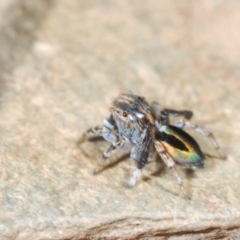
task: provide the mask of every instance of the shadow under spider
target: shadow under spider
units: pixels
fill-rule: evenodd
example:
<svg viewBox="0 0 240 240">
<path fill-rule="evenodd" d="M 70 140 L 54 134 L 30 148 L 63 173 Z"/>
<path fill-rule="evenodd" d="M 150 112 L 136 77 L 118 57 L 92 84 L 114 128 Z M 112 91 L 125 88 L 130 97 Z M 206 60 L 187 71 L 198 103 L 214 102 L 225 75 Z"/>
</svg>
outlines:
<svg viewBox="0 0 240 240">
<path fill-rule="evenodd" d="M 224 155 L 220 156 L 215 155 L 208 153 L 204 153 L 204 155 L 206 158 L 204 159 L 210 159 L 208 158 L 215 159 L 226 160 L 227 158 L 228 157 Z"/>
<path fill-rule="evenodd" d="M 150 176 L 144 176 L 143 174 L 142 181 L 147 182 L 151 180 L 151 176 L 156 177 L 160 177 L 168 171 L 167 167 L 164 165 L 160 157 L 158 155 L 155 161 L 148 162 L 147 164 L 153 163 L 153 162 L 157 163 L 158 167 L 152 172 L 151 172 Z M 130 153 L 126 152 L 115 160 L 116 161 L 104 161 L 104 164 L 96 171 L 94 171 L 94 175 L 97 175 L 105 171 L 114 167 L 120 163 L 120 162 L 124 161 L 130 157 Z M 195 178 L 195 170 L 188 168 L 183 168 L 182 170 L 185 174 L 186 179 L 190 179 Z M 225 160 L 227 156 L 224 156 L 220 157 L 212 154 L 206 153 L 204 153 L 205 157 L 205 160 L 218 159 Z M 160 186 L 161 189 L 173 195 L 178 196 L 179 196 L 179 194 L 164 187 L 165 186 Z M 88 140 L 90 142 L 103 141 L 102 137 L 97 137 L 93 138 Z M 188 201 L 191 197 L 189 194 L 187 197 Z M 187 189 L 191 188 L 188 183 Z M 180 169 L 181 168 L 181 164 L 177 164 L 178 165 Z M 84 153 L 87 155 L 89 154 Z"/>
<path fill-rule="evenodd" d="M 111 160 L 107 163 L 104 162 L 104 165 L 100 166 L 100 168 L 96 173 L 94 170 L 94 175 L 97 175 L 103 172 L 108 169 L 110 169 L 114 167 L 120 163 L 121 162 L 129 158 L 129 153 L 124 153 L 123 155 L 119 157 L 116 161 L 111 161 Z"/>
</svg>

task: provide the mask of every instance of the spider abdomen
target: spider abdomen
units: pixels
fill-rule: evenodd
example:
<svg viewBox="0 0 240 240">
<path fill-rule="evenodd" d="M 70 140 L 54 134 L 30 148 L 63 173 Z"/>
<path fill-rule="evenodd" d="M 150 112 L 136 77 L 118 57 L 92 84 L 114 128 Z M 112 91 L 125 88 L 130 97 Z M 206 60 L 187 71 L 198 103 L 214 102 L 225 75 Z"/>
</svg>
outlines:
<svg viewBox="0 0 240 240">
<path fill-rule="evenodd" d="M 183 130 L 177 127 L 170 125 L 164 125 L 160 127 L 159 131 L 156 132 L 156 140 L 159 140 L 163 146 L 175 161 L 182 165 L 189 167 L 203 167 L 204 165 L 204 155 L 197 142 L 187 133 Z"/>
</svg>

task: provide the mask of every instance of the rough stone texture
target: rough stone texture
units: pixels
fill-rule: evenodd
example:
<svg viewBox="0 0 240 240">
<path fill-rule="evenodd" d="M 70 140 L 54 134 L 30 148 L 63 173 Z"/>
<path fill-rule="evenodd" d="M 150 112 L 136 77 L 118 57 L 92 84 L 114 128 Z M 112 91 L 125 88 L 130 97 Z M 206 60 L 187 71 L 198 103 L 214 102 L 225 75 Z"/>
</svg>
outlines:
<svg viewBox="0 0 240 240">
<path fill-rule="evenodd" d="M 85 0 L 51 1 L 47 0 L 23 1 L 1 1 L 0 62 L 1 93 L 0 112 L 0 239 L 163 239 L 240 239 L 240 151 L 239 146 L 240 130 L 240 62 L 240 31 L 240 3 L 234 0 L 224 1 L 190 1 L 157 0 L 141 1 L 133 0 L 97 1 Z M 144 178 L 132 189 L 127 189 L 126 185 L 134 167 L 133 163 L 120 155 L 114 157 L 106 163 L 107 167 L 97 176 L 92 175 L 99 155 L 106 146 L 104 142 L 86 142 L 80 148 L 76 144 L 82 132 L 89 127 L 99 124 L 108 114 L 108 108 L 113 98 L 120 93 L 130 90 L 144 96 L 150 101 L 156 100 L 164 106 L 179 109 L 190 109 L 194 111 L 194 120 L 212 130 L 227 156 L 227 161 L 214 158 L 207 159 L 205 169 L 196 171 L 193 176 L 182 172 L 187 190 L 192 198 L 188 201 L 183 198 L 175 181 L 165 168 L 157 174 L 155 163 L 149 164 L 144 172 Z M 215 154 L 210 143 L 203 137 L 193 133 L 201 144 L 205 152 Z"/>
</svg>

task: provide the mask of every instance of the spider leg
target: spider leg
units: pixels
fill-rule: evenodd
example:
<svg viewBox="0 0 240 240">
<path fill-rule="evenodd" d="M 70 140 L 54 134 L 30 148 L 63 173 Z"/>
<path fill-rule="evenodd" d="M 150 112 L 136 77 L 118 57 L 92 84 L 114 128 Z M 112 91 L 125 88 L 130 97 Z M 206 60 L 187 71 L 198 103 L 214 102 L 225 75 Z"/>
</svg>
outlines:
<svg viewBox="0 0 240 240">
<path fill-rule="evenodd" d="M 161 143 L 160 141 L 156 141 L 155 139 L 154 144 L 156 149 L 158 153 L 166 165 L 171 171 L 176 180 L 180 187 L 184 195 L 187 196 L 183 185 L 183 181 L 179 174 L 177 170 L 176 165 L 174 161 L 170 156 L 164 147 Z"/>
<path fill-rule="evenodd" d="M 123 138 L 118 138 L 117 141 L 111 143 L 111 145 L 104 151 L 102 155 L 99 159 L 98 162 L 98 167 L 94 170 L 94 174 L 98 174 L 97 173 L 100 169 L 100 168 L 103 164 L 106 159 L 108 158 L 121 147 L 126 143 L 126 140 Z"/>
<path fill-rule="evenodd" d="M 190 128 L 195 130 L 197 132 L 209 138 L 209 139 L 212 143 L 213 147 L 215 148 L 218 153 L 221 159 L 222 158 L 223 158 L 222 154 L 220 150 L 220 147 L 213 134 L 207 129 L 202 126 L 196 124 L 188 121 L 182 120 L 179 121 L 174 124 L 174 125 L 182 129 Z"/>
<path fill-rule="evenodd" d="M 165 125 L 169 124 L 169 119 L 170 115 L 177 117 L 178 116 L 182 116 L 186 119 L 190 119 L 193 115 L 193 112 L 188 110 L 176 111 L 178 110 L 169 109 L 165 109 L 161 110 L 161 106 L 158 103 L 154 102 L 153 102 L 151 106 L 158 121 L 160 121 L 161 125 Z"/>
<path fill-rule="evenodd" d="M 102 136 L 105 140 L 109 142 L 113 142 L 117 140 L 117 134 L 113 131 L 115 131 L 115 126 L 111 124 L 109 120 L 105 119 L 103 119 L 103 123 L 102 127 L 101 125 L 88 129 L 85 133 L 83 133 L 78 142 L 79 142 L 79 144 L 83 142 L 87 139 L 93 137 Z"/>
<path fill-rule="evenodd" d="M 134 171 L 132 176 L 129 181 L 128 185 L 129 187 L 133 187 L 136 183 L 139 178 L 140 180 L 140 178 L 142 174 L 142 170 L 140 168 L 136 168 Z"/>
<path fill-rule="evenodd" d="M 78 142 L 79 144 L 83 142 L 89 138 L 92 137 L 101 136 L 103 131 L 103 126 L 99 126 L 101 125 L 88 129 L 86 132 L 83 133 Z"/>
<path fill-rule="evenodd" d="M 131 153 L 131 158 L 135 161 L 137 166 L 133 173 L 133 174 L 129 181 L 128 185 L 129 187 L 133 187 L 141 176 L 141 170 L 145 165 L 148 161 L 149 153 L 152 142 L 152 140 L 150 136 L 151 134 L 151 127 L 149 124 L 143 133 L 142 139 L 143 139 L 141 143 L 132 148 Z"/>
<path fill-rule="evenodd" d="M 152 108 L 155 115 L 157 119 L 160 119 L 161 115 L 161 107 L 157 102 L 153 102 L 151 105 Z"/>
<path fill-rule="evenodd" d="M 192 115 L 193 117 L 193 112 L 188 110 L 176 111 L 178 110 L 168 109 L 164 109 L 161 111 L 160 120 L 162 125 L 170 124 L 169 123 L 169 116 L 171 115 L 175 117 L 182 116 L 186 119 L 191 119 Z"/>
</svg>

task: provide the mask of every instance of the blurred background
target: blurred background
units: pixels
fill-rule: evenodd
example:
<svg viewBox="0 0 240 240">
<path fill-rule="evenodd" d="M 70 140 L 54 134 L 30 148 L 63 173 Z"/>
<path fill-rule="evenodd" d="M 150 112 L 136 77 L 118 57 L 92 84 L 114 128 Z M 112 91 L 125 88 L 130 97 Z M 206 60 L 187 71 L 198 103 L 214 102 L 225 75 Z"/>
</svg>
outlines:
<svg viewBox="0 0 240 240">
<path fill-rule="evenodd" d="M 15 236 L 19 239 L 41 239 L 66 239 L 72 236 L 84 239 L 88 236 L 110 236 L 131 236 L 133 240 L 138 236 L 154 236 L 168 229 L 170 234 L 174 232 L 190 234 L 195 231 L 195 236 L 217 236 L 219 228 L 222 237 L 237 237 L 240 219 L 239 206 L 240 182 L 239 143 L 240 133 L 240 94 L 240 2 L 236 0 L 181 0 L 150 0 L 146 1 L 132 0 L 80 0 L 32 0 L 0 0 L 0 179 L 0 236 L 4 239 Z M 107 145 L 100 143 L 85 143 L 82 148 L 75 146 L 82 132 L 90 127 L 101 124 L 103 118 L 109 115 L 109 107 L 113 99 L 123 92 L 130 91 L 143 96 L 150 102 L 157 101 L 164 107 L 178 109 L 188 109 L 194 112 L 193 121 L 205 126 L 213 132 L 227 157 L 227 161 L 216 160 L 206 161 L 206 168 L 195 175 L 189 182 L 192 199 L 191 204 L 177 196 L 179 189 L 169 173 L 143 181 L 130 192 L 125 186 L 134 166 L 128 161 L 120 161 L 96 177 L 92 177 L 92 171 L 96 166 L 97 158 Z M 206 151 L 214 152 L 208 140 L 196 135 Z M 107 224 L 119 220 L 118 231 L 113 232 L 114 224 Z M 135 233 L 125 226 L 137 226 Z M 144 217 L 149 221 L 155 224 L 147 225 Z M 207 231 L 211 223 L 213 227 Z M 188 239 L 194 239 L 192 234 Z"/>
</svg>

